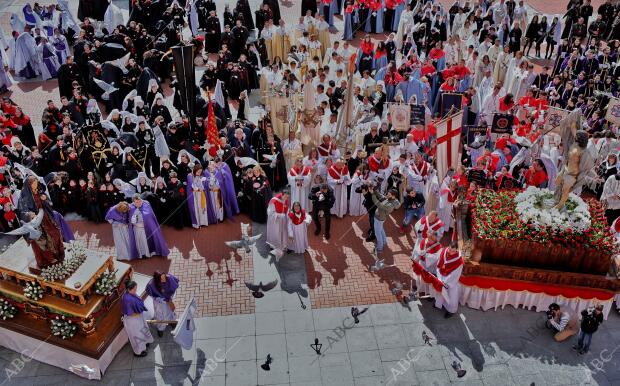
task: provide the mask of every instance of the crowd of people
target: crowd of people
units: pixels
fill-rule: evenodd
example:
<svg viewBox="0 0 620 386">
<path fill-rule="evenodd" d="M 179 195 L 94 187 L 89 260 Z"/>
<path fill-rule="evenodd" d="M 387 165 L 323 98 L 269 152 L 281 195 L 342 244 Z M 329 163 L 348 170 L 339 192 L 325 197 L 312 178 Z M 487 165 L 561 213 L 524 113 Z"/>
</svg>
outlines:
<svg viewBox="0 0 620 386">
<path fill-rule="evenodd" d="M 2 100 L 0 122 L 2 144 L 2 231 L 20 226 L 15 210 L 25 178 L 40 176 L 55 210 L 62 215 L 75 212 L 95 222 L 111 222 L 119 259 L 131 259 L 169 253 L 163 236 L 152 229 L 164 225 L 198 228 L 212 226 L 245 212 L 257 223 L 268 223 L 267 240 L 274 249 L 303 253 L 308 245 L 308 225 L 314 223 L 314 234 L 330 239 L 331 217 L 368 216 L 367 241 L 376 241 L 376 253 L 379 257 L 386 244 L 385 220 L 396 210 L 405 213 L 399 232 L 406 233 L 412 225 L 417 239 L 412 259 L 446 283 L 457 282 L 464 261 L 443 235 L 455 228 L 452 208 L 459 195 L 473 202 L 478 188 L 517 189 L 529 186 L 553 188 L 553 179 L 563 163 L 560 138 L 543 130 L 548 109 L 581 110 L 590 145 L 597 155 L 597 170 L 586 190 L 604 201 L 610 226 L 620 214 L 617 121 L 608 119 L 607 105 L 618 97 L 620 31 L 618 20 L 619 7 L 607 0 L 594 12 L 589 0 L 570 0 L 563 18 L 536 15 L 523 1 L 457 1 L 448 9 L 434 1 L 376 0 L 304 0 L 298 24 L 289 26 L 281 19 L 278 0 L 265 0 L 253 13 L 247 0 L 238 0 L 234 8 L 218 9 L 212 0 L 180 1 L 131 0 L 128 21 L 113 3 L 105 11 L 81 7 L 79 21 L 71 13 L 66 0 L 54 5 L 26 4 L 21 15 L 12 14 L 10 38 L 0 34 L 1 56 L 14 80 L 37 77 L 58 79 L 60 106 L 49 100 L 37 123 L 7 96 Z M 444 117 L 443 97 L 459 94 L 464 127 L 486 127 L 488 131 L 474 137 L 463 135 L 462 163 L 440 180 L 437 174 L 437 122 Z M 317 134 L 308 139 L 293 122 L 284 133 L 268 113 L 256 121 L 249 120 L 249 100 L 254 92 L 265 105 L 270 95 L 305 95 L 319 120 Z M 194 64 L 203 71 L 198 83 L 194 117 L 182 101 L 169 49 L 183 42 L 194 45 Z M 388 107 L 392 102 L 423 105 L 425 123 L 404 131 L 394 129 Z M 496 114 L 513 115 L 512 132 L 498 136 L 489 131 Z M 447 298 L 438 297 L 437 306 L 454 314 L 458 298 L 456 284 Z M 352 98 L 354 122 L 346 136 L 338 122 Z M 330 38 L 335 18 L 344 17 L 342 40 Z M 11 79 L 0 65 L 1 91 L 11 86 Z M 424 295 L 433 292 L 419 274 L 418 291 Z M 358 47 L 351 43 L 363 34 Z"/>
</svg>

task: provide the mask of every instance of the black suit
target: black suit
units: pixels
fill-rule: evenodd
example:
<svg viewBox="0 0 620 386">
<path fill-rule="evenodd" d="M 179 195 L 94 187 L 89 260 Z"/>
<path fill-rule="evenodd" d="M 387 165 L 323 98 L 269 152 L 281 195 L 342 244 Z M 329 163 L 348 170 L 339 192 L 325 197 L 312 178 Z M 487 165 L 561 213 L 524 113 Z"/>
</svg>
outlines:
<svg viewBox="0 0 620 386">
<path fill-rule="evenodd" d="M 331 225 L 331 209 L 335 203 L 335 197 L 332 189 L 328 187 L 327 192 L 322 192 L 319 186 L 312 188 L 308 198 L 313 201 L 313 206 L 312 217 L 316 227 L 315 235 L 318 235 L 321 231 L 321 224 L 319 215 L 319 211 L 323 211 L 325 222 L 325 233 L 326 237 L 329 237 Z M 323 193 L 323 200 L 318 195 L 319 193 Z"/>
</svg>

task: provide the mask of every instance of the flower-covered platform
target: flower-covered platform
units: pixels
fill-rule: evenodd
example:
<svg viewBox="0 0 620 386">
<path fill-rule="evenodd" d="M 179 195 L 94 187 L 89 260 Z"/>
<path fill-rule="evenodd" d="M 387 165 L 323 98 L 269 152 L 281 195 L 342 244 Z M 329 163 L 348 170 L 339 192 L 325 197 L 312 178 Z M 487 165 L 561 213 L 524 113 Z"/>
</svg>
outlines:
<svg viewBox="0 0 620 386">
<path fill-rule="evenodd" d="M 33 359 L 59 367 L 90 379 L 99 379 L 114 357 L 126 343 L 128 339 L 122 327 L 120 316 L 120 298 L 124 289 L 123 282 L 131 277 L 138 282 L 141 294 L 150 278 L 133 272 L 131 266 L 85 248 L 76 241 L 65 245 L 65 262 L 35 275 L 27 268 L 33 264 L 34 256 L 32 250 L 23 239 L 19 239 L 0 255 L 0 344 L 15 351 L 33 353 Z"/>
<path fill-rule="evenodd" d="M 461 303 L 474 308 L 490 309 L 512 305 L 544 311 L 550 303 L 555 302 L 577 309 L 594 304 L 605 304 L 605 315 L 609 312 L 615 294 L 620 292 L 620 281 L 608 274 L 617 249 L 614 238 L 609 232 L 602 205 L 594 199 L 584 199 L 572 194 L 562 211 L 553 208 L 553 191 L 530 187 L 525 192 L 480 190 L 474 203 L 470 203 L 467 219 L 471 235 L 471 239 L 464 254 L 469 257 L 463 271 Z"/>
<path fill-rule="evenodd" d="M 553 204 L 553 193 L 547 190 L 530 187 L 525 192 L 483 190 L 479 192 L 471 214 L 471 226 L 473 250 L 472 260 L 483 261 L 532 268 L 537 268 L 584 274 L 605 275 L 609 271 L 611 258 L 616 250 L 615 238 L 610 234 L 601 204 L 593 199 L 584 200 L 572 194 L 561 212 L 554 208 L 550 208 Z"/>
</svg>

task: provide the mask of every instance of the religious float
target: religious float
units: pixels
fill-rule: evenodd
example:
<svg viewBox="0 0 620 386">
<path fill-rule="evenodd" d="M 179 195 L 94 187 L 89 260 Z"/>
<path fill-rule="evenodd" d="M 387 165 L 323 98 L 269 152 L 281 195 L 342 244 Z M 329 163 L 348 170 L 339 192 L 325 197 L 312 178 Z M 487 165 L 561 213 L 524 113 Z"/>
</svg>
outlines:
<svg viewBox="0 0 620 386">
<path fill-rule="evenodd" d="M 522 306 L 529 309 L 535 306 L 537 311 L 546 311 L 549 305 L 554 302 L 577 311 L 596 304 L 604 304 L 606 318 L 616 295 L 620 290 L 620 282 L 613 272 L 617 272 L 613 260 L 617 248 L 615 238 L 609 231 L 601 203 L 592 198 L 583 199 L 571 192 L 562 209 L 555 208 L 554 191 L 530 187 L 524 191 L 480 189 L 473 202 L 459 201 L 456 206 L 457 228 L 460 238 L 460 248 L 467 260 L 460 281 L 462 285 L 461 304 L 484 310 L 502 308 L 507 305 Z"/>
<path fill-rule="evenodd" d="M 124 282 L 130 277 L 138 283 L 138 293 L 143 294 L 150 277 L 134 273 L 130 265 L 117 261 L 111 256 L 86 249 L 81 243 L 74 241 L 65 244 L 64 261 L 39 269 L 32 269 L 37 266 L 32 249 L 25 240 L 20 238 L 0 255 L 0 341 L 3 346 L 22 354 L 28 360 L 33 359 L 62 368 L 89 379 L 99 379 L 117 354 L 128 340 L 121 321 L 120 299 L 124 290 Z"/>
</svg>

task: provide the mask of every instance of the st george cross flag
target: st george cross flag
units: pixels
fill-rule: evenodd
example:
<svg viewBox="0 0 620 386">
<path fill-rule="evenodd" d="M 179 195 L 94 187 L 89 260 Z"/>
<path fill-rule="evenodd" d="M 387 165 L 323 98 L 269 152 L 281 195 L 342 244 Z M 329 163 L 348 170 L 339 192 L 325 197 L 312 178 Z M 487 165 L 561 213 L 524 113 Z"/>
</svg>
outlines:
<svg viewBox="0 0 620 386">
<path fill-rule="evenodd" d="M 610 98 L 607 108 L 607 112 L 605 118 L 609 122 L 617 126 L 620 126 L 620 99 L 616 98 Z"/>
<path fill-rule="evenodd" d="M 464 112 L 460 111 L 452 115 L 436 124 L 437 132 L 437 158 L 436 163 L 438 174 L 438 181 L 441 183 L 445 177 L 449 168 L 456 168 L 460 163 L 460 142 L 463 113 Z"/>
<path fill-rule="evenodd" d="M 191 349 L 193 345 L 194 331 L 195 331 L 194 314 L 198 308 L 195 300 L 192 296 L 192 298 L 185 308 L 179 319 L 177 324 L 172 333 L 175 342 L 179 344 L 183 348 L 187 350 Z"/>
<path fill-rule="evenodd" d="M 555 107 L 550 107 L 545 113 L 544 133 L 549 133 L 551 132 L 560 134 L 560 123 L 570 112 L 570 111 Z"/>
</svg>

